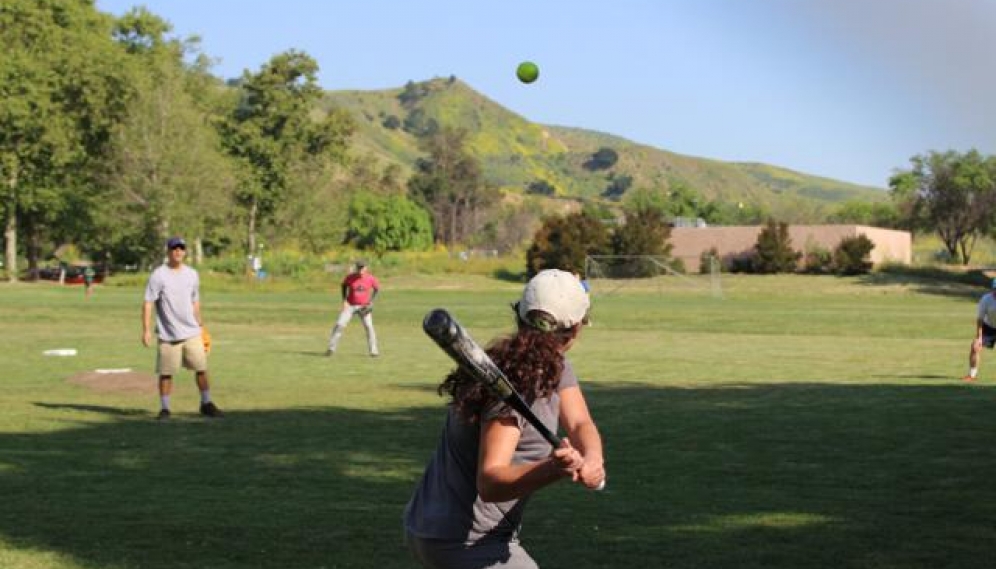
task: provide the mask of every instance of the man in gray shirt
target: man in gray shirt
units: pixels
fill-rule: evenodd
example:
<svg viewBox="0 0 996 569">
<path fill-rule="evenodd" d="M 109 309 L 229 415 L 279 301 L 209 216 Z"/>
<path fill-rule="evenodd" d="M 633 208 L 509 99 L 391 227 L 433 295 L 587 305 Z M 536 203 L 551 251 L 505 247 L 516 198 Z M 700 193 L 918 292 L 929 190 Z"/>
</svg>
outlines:
<svg viewBox="0 0 996 569">
<path fill-rule="evenodd" d="M 199 297 L 199 277 L 197 271 L 184 264 L 186 249 L 185 241 L 179 237 L 171 237 L 167 243 L 167 262 L 154 270 L 148 281 L 144 298 L 142 321 L 143 327 L 143 344 L 147 347 L 151 345 L 151 318 L 154 306 L 158 339 L 156 371 L 158 376 L 161 408 L 158 418 L 163 421 L 170 418 L 170 397 L 172 390 L 172 379 L 182 366 L 195 372 L 195 378 L 201 395 L 200 414 L 210 417 L 221 417 L 224 413 L 211 401 L 208 373 L 207 359 L 202 338 L 202 322 Z"/>
</svg>

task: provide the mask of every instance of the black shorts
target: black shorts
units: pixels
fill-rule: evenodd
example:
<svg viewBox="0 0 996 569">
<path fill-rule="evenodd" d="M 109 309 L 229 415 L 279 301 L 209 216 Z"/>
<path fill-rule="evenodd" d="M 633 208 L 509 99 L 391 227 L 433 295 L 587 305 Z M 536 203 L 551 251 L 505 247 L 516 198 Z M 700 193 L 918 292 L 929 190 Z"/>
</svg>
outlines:
<svg viewBox="0 0 996 569">
<path fill-rule="evenodd" d="M 990 349 L 994 348 L 994 345 L 996 345 L 996 328 L 991 327 L 984 323 L 983 322 L 982 329 L 982 345 Z"/>
</svg>

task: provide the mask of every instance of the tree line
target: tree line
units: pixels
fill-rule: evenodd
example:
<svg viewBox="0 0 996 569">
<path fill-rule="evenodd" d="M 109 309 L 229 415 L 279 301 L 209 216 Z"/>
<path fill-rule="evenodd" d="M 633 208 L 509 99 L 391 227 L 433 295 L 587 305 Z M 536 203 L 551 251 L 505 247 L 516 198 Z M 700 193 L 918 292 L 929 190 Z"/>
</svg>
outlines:
<svg viewBox="0 0 996 569">
<path fill-rule="evenodd" d="M 414 133 L 424 154 L 412 166 L 412 175 L 404 180 L 397 165 L 383 165 L 353 149 L 354 120 L 348 112 L 328 106 L 317 80 L 318 62 L 295 49 L 276 55 L 257 69 L 225 82 L 210 73 L 211 59 L 200 51 L 198 38 L 172 38 L 170 23 L 141 7 L 116 18 L 98 11 L 92 2 L 69 0 L 9 0 L 0 11 L 0 181 L 0 207 L 4 219 L 5 269 L 9 278 L 17 279 L 19 258 L 25 258 L 31 275 L 64 243 L 100 264 L 145 266 L 158 261 L 165 238 L 176 233 L 189 237 L 193 263 L 209 255 L 244 254 L 247 269 L 264 242 L 318 254 L 343 244 L 376 252 L 426 249 L 438 243 L 449 247 L 483 245 L 509 250 L 522 244 L 539 225 L 539 211 L 530 204 L 508 204 L 499 188 L 485 181 L 479 161 L 468 151 L 467 131 L 435 124 Z M 416 102 L 420 87 L 410 82 L 398 97 L 402 107 Z"/>
<path fill-rule="evenodd" d="M 249 260 L 265 240 L 316 252 L 345 243 L 378 249 L 427 247 L 435 236 L 451 243 L 478 229 L 464 218 L 481 218 L 480 210 L 493 202 L 491 190 L 481 187 L 478 168 L 459 150 L 460 135 L 445 130 L 424 141 L 430 158 L 421 163 L 410 193 L 395 167 L 363 162 L 350 154 L 355 124 L 348 112 L 322 105 L 324 93 L 317 82 L 318 62 L 296 49 L 276 55 L 259 68 L 226 83 L 210 74 L 210 58 L 200 51 L 197 38 L 173 39 L 169 23 L 141 7 L 118 18 L 97 11 L 92 2 L 72 0 L 10 0 L 0 10 L 0 171 L 6 271 L 16 279 L 18 258 L 24 255 L 30 274 L 61 243 L 74 243 L 90 258 L 113 265 L 155 263 L 167 235 L 184 234 L 193 242 L 194 262 L 204 255 L 241 249 Z"/>
<path fill-rule="evenodd" d="M 380 254 L 390 251 L 424 250 L 436 244 L 513 250 L 527 242 L 536 251 L 547 243 L 651 255 L 667 245 L 649 245 L 662 236 L 661 221 L 680 216 L 701 217 L 711 223 L 763 221 L 763 207 L 707 201 L 681 180 L 670 180 L 666 188 L 629 188 L 630 181 L 620 177 L 604 203 L 585 203 L 584 216 L 543 218 L 537 203 L 546 188 L 524 188 L 519 202 L 485 180 L 480 162 L 469 152 L 468 132 L 425 119 L 430 128 L 408 129 L 423 153 L 407 177 L 398 165 L 382 162 L 357 148 L 353 137 L 358 127 L 350 112 L 330 106 L 317 80 L 319 64 L 306 53 L 291 49 L 234 79 L 223 80 L 211 74 L 212 59 L 201 51 L 198 38 L 174 38 L 169 22 L 141 7 L 118 18 L 98 11 L 91 0 L 6 0 L 0 11 L 0 214 L 3 220 L 4 268 L 9 279 L 17 279 L 23 258 L 30 276 L 63 244 L 71 244 L 99 264 L 147 266 L 160 260 L 163 241 L 173 233 L 187 236 L 195 264 L 206 256 L 239 255 L 249 264 L 264 243 L 319 254 L 344 244 Z M 843 205 L 832 220 L 938 232 L 953 256 L 967 263 L 976 238 L 994 231 L 994 159 L 972 152 L 933 153 L 913 158 L 913 167 L 892 177 L 891 203 Z M 616 151 L 601 147 L 587 163 L 587 169 L 605 168 L 619 160 Z M 420 85 L 410 82 L 398 97 L 403 107 L 418 99 Z M 546 263 L 527 253 L 527 271 Z M 576 235 L 575 221 L 586 229 Z"/>
</svg>

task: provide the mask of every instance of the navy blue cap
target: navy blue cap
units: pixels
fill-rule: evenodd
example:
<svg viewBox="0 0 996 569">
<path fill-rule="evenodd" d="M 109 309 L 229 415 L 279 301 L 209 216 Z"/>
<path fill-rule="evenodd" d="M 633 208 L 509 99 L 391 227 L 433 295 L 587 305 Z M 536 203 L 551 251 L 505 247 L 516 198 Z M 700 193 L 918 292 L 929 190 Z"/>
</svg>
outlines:
<svg viewBox="0 0 996 569">
<path fill-rule="evenodd" d="M 175 236 L 168 239 L 167 244 L 167 250 L 171 250 L 177 247 L 181 248 L 186 249 L 186 244 L 183 238 Z"/>
</svg>

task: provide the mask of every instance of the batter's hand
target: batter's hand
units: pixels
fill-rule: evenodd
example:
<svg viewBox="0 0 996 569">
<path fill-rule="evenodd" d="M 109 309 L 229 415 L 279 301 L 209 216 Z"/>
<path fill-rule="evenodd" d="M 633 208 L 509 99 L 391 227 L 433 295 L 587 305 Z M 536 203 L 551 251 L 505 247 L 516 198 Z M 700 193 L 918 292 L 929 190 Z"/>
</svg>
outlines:
<svg viewBox="0 0 996 569">
<path fill-rule="evenodd" d="M 586 460 L 578 471 L 577 481 L 590 489 L 598 489 L 601 483 L 605 480 L 606 476 L 603 461 Z"/>
<path fill-rule="evenodd" d="M 563 439 L 561 446 L 553 450 L 551 457 L 555 466 L 564 474 L 571 477 L 574 481 L 578 480 L 579 472 L 584 463 L 584 459 L 578 451 L 572 447 L 570 443 L 567 439 Z"/>
</svg>

